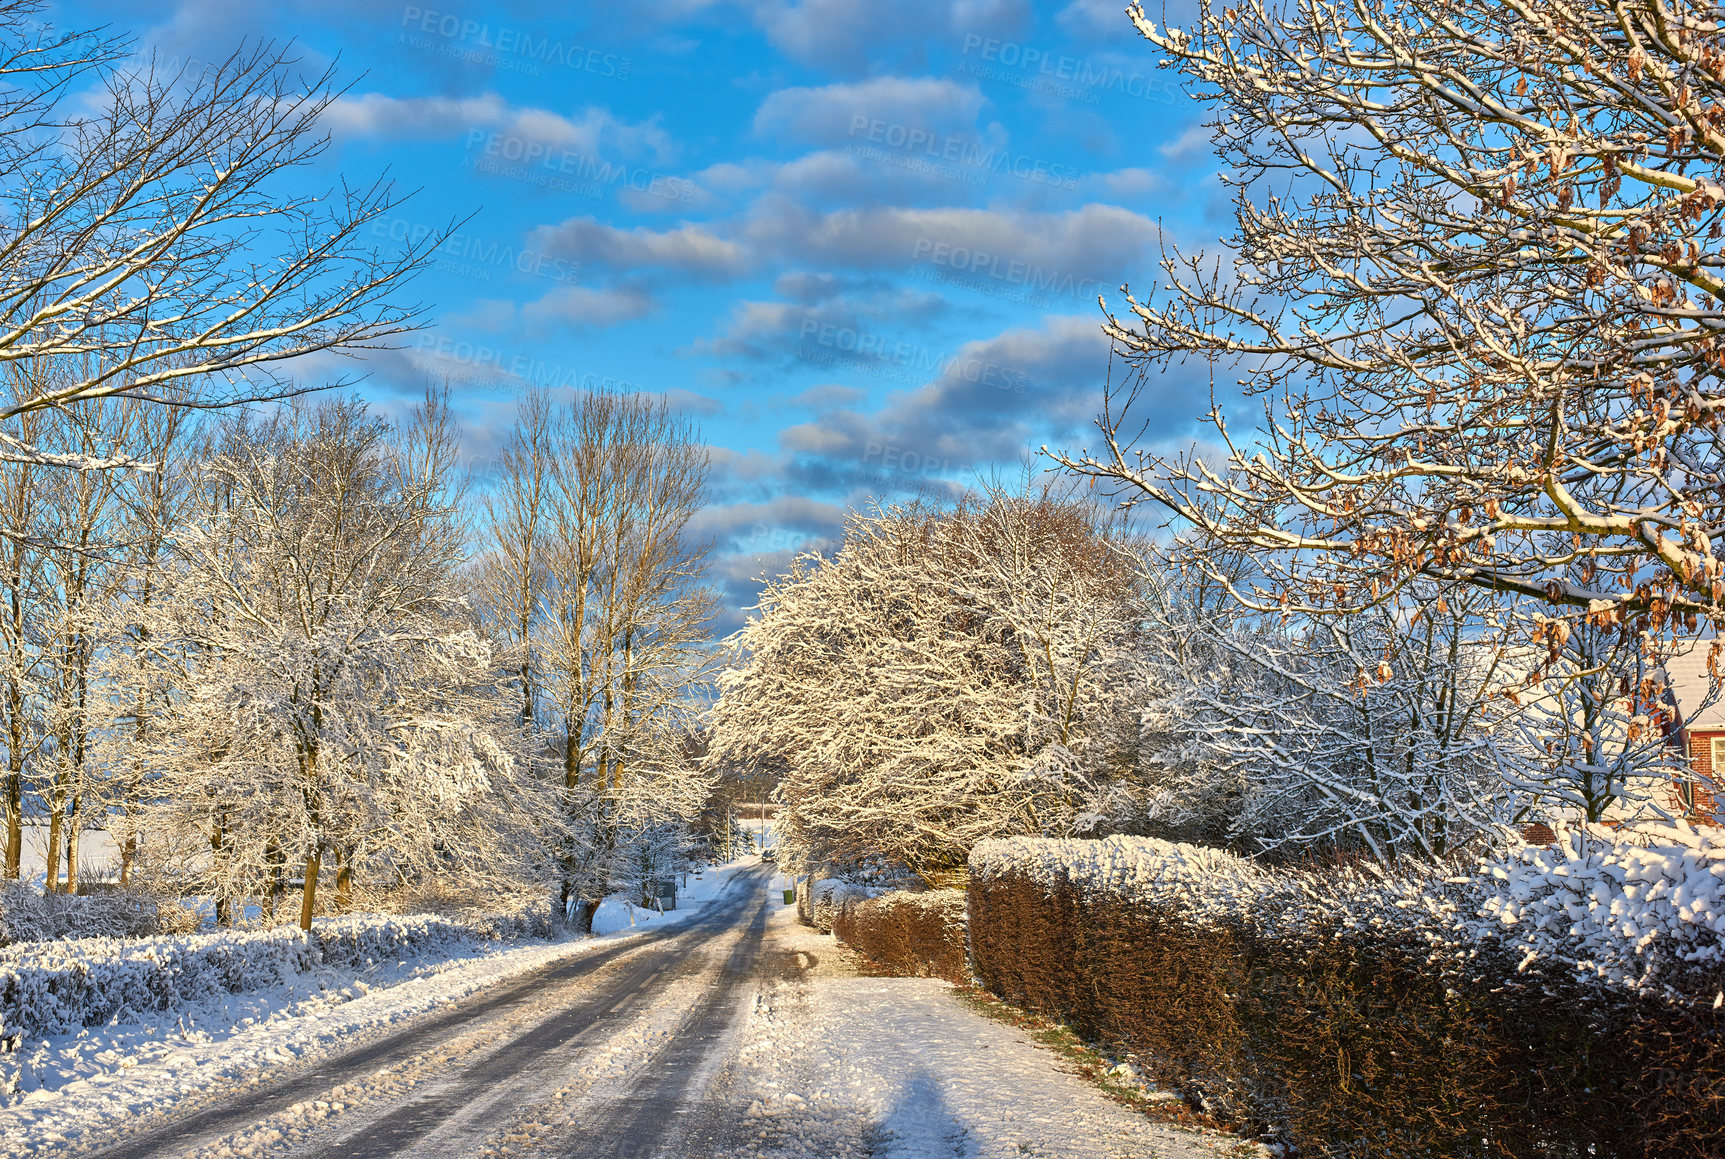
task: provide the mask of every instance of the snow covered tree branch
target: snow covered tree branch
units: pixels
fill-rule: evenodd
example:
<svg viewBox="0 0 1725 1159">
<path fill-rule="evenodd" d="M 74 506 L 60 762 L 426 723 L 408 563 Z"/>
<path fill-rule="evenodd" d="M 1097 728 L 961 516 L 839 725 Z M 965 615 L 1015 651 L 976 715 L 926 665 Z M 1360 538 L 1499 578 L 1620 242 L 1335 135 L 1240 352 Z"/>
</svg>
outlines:
<svg viewBox="0 0 1725 1159">
<path fill-rule="evenodd" d="M 721 696 L 710 715 L 715 758 L 779 768 L 780 831 L 805 860 L 822 865 L 887 864 L 928 878 L 962 864 L 970 845 L 988 835 L 1098 832 L 1132 805 L 1138 784 L 1136 712 L 1129 702 L 1134 637 L 1133 574 L 1115 533 L 1097 526 L 1087 504 L 1052 494 L 996 494 L 949 510 L 911 504 L 853 516 L 835 557 L 802 556 L 790 574 L 768 584 L 750 624 L 732 639 L 736 665 L 721 676 Z"/>
<path fill-rule="evenodd" d="M 88 33 L 43 39 L 32 27 L 39 3 L 0 6 L 0 176 L 12 207 L 0 229 L 0 364 L 25 366 L 46 359 L 83 368 L 74 378 L 47 380 L 0 403 L 0 460 L 26 460 L 82 468 L 118 467 L 135 459 L 117 444 L 58 454 L 36 443 L 22 419 L 35 412 L 113 396 L 167 406 L 210 408 L 278 398 L 313 387 L 298 382 L 284 363 L 318 351 L 349 352 L 383 343 L 413 328 L 418 311 L 391 299 L 425 261 L 441 234 L 390 255 L 369 244 L 368 227 L 399 202 L 383 181 L 319 194 L 289 191 L 283 180 L 316 161 L 326 146 L 318 121 L 338 94 L 328 73 L 303 83 L 287 50 L 268 46 L 245 50 L 209 68 L 125 64 L 121 45 Z"/>
<path fill-rule="evenodd" d="M 1155 502 L 1189 527 L 1194 565 L 1227 548 L 1252 554 L 1262 574 L 1238 594 L 1257 609 L 1334 615 L 1386 599 L 1415 579 L 1474 586 L 1660 630 L 1725 620 L 1725 459 L 1721 439 L 1725 259 L 1718 251 L 1725 201 L 1725 55 L 1713 6 L 1662 0 L 1591 0 L 1570 4 L 1436 0 L 1329 5 L 1311 0 L 1206 4 L 1189 30 L 1160 29 L 1134 4 L 1130 19 L 1212 102 L 1216 144 L 1236 193 L 1230 270 L 1217 257 L 1167 251 L 1158 288 L 1105 325 L 1117 348 L 1141 371 L 1191 357 L 1244 372 L 1244 390 L 1264 405 L 1262 424 L 1242 434 L 1216 409 L 1208 416 L 1226 461 L 1136 448 L 1124 432 L 1135 390 L 1114 393 L 1102 418 L 1103 452 L 1056 455 L 1070 470 L 1114 483 L 1124 503 Z"/>
<path fill-rule="evenodd" d="M 409 425 L 391 429 L 355 401 L 292 405 L 266 420 L 230 425 L 201 478 L 196 510 L 174 542 L 175 563 L 160 596 L 146 605 L 133 594 L 116 611 L 151 664 L 140 674 L 130 655 L 115 653 L 114 679 L 149 681 L 139 695 L 155 703 L 147 729 L 115 736 L 116 760 L 137 759 L 154 778 L 150 824 L 169 830 L 174 855 L 221 899 L 279 895 L 294 870 L 304 874 L 300 922 L 309 928 L 324 860 L 335 861 L 338 900 L 345 900 L 359 865 L 404 879 L 421 873 L 472 872 L 496 858 L 498 833 L 507 833 L 519 860 L 558 829 L 555 798 L 530 776 L 530 740 L 504 698 L 490 642 L 479 634 L 456 581 L 463 548 L 451 469 L 456 451 L 446 403 L 433 394 Z"/>
<path fill-rule="evenodd" d="M 693 536 L 690 524 L 704 501 L 709 460 L 693 428 L 659 400 L 601 392 L 582 395 L 560 408 L 544 393 L 528 393 L 498 460 L 498 482 L 486 497 L 488 549 L 478 565 L 484 620 L 506 649 L 520 716 L 534 724 L 558 755 L 567 842 L 562 856 L 563 903 L 584 929 L 634 846 L 664 846 L 666 829 L 679 829 L 699 813 L 714 777 L 709 768 L 688 758 L 684 743 L 696 726 L 697 704 L 710 678 L 713 595 L 705 580 L 709 548 Z"/>
</svg>

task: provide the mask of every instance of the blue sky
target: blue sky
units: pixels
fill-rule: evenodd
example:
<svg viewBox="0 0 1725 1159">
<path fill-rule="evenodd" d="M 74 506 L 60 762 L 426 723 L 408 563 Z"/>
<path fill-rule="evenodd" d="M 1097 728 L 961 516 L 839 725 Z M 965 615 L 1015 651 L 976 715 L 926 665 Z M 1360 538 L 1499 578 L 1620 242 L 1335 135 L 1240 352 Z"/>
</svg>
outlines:
<svg viewBox="0 0 1725 1159">
<path fill-rule="evenodd" d="M 385 408 L 447 379 L 467 427 L 467 449 L 481 471 L 524 385 L 659 392 L 697 421 L 713 449 L 712 503 L 698 529 L 716 543 L 729 629 L 754 595 L 756 577 L 835 535 L 847 508 L 1020 469 L 1039 445 L 1087 445 L 1109 365 L 1096 295 L 1150 286 L 1164 241 L 1190 248 L 1225 232 L 1226 204 L 1196 105 L 1124 18 L 1119 0 L 1036 5 L 1005 0 L 762 0 L 559 6 L 354 0 L 264 5 L 232 1 L 134 2 L 57 5 L 62 25 L 108 24 L 170 59 L 217 60 L 245 40 L 295 38 L 308 69 L 334 63 L 350 89 L 328 117 L 334 146 L 309 181 L 368 180 L 384 167 L 414 198 L 376 233 L 381 247 L 464 219 L 412 293 L 427 305 L 429 328 L 405 348 L 370 358 L 362 393 Z M 1210 397 L 1202 367 L 1160 377 L 1135 413 L 1155 442 L 1186 443 Z"/>
</svg>

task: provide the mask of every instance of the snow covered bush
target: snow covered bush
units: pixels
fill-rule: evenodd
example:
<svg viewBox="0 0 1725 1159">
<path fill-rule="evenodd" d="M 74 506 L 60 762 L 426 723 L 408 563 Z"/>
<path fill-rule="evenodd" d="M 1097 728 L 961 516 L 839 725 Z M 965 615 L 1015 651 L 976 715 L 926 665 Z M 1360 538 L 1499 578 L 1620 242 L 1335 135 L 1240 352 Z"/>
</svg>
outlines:
<svg viewBox="0 0 1725 1159">
<path fill-rule="evenodd" d="M 967 895 L 961 890 L 947 889 L 922 892 L 894 891 L 872 898 L 854 901 L 841 907 L 832 924 L 834 936 L 897 976 L 939 977 L 961 984 L 969 981 L 966 941 Z"/>
<path fill-rule="evenodd" d="M 1670 827 L 1621 836 L 1603 828 L 1574 834 L 1554 849 L 1524 848 L 1482 862 L 1267 870 L 1226 852 L 1146 839 L 989 841 L 972 852 L 969 908 L 972 967 L 985 985 L 1010 1000 L 1063 1015 L 1087 1035 L 1135 1056 L 1205 1109 L 1294 1142 L 1303 1155 L 1709 1155 L 1725 1124 L 1711 1091 L 1725 1078 L 1725 1012 L 1715 1006 L 1719 975 L 1719 847 L 1712 836 Z"/>
<path fill-rule="evenodd" d="M 1551 958 L 1575 964 L 1614 984 L 1668 986 L 1676 990 L 1693 989 L 1701 976 L 1718 977 L 1725 962 L 1725 832 L 1679 825 L 1617 830 L 1598 827 L 1560 831 L 1558 843 L 1550 847 L 1523 846 L 1484 865 L 1489 876 L 1479 912 L 1502 927 L 1500 934 L 1528 958 Z"/>
<path fill-rule="evenodd" d="M 25 884 L 11 882 L 0 884 L 0 946 L 63 938 L 123 938 L 161 933 L 160 907 L 166 903 L 152 894 L 135 890 L 104 891 L 87 895 L 67 894 L 44 894 Z"/>
<path fill-rule="evenodd" d="M 286 976 L 322 965 L 363 965 L 371 961 L 419 954 L 472 940 L 549 936 L 553 929 L 550 908 L 543 905 L 461 922 L 438 916 L 374 916 L 319 920 L 310 932 L 291 927 L 124 940 L 101 938 L 35 943 L 0 949 L 0 1038 L 67 1033 L 133 1012 L 163 1011 L 216 995 L 263 988 Z"/>
</svg>

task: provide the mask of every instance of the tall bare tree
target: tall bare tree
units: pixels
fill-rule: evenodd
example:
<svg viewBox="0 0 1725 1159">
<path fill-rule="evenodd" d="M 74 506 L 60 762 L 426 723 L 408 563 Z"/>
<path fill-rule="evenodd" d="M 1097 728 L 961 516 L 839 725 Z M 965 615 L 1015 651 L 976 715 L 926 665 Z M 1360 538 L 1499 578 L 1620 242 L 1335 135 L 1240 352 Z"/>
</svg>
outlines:
<svg viewBox="0 0 1725 1159">
<path fill-rule="evenodd" d="M 499 478 L 491 504 L 491 547 L 485 565 L 488 620 L 520 655 L 516 663 L 524 712 L 531 705 L 557 754 L 572 843 L 564 860 L 563 901 L 584 929 L 607 891 L 623 845 L 657 825 L 683 823 L 700 811 L 711 777 L 682 752 L 707 667 L 713 597 L 705 582 L 708 548 L 691 537 L 690 522 L 704 501 L 708 456 L 693 427 L 658 400 L 604 392 L 579 395 L 562 408 L 543 395 L 528 396 L 499 464 Z"/>
<path fill-rule="evenodd" d="M 43 604 L 49 636 L 41 663 L 45 688 L 45 728 L 49 741 L 41 794 L 47 812 L 47 891 L 58 890 L 59 867 L 64 856 L 66 892 L 76 892 L 81 834 L 102 793 L 93 759 L 93 735 L 98 715 L 92 678 L 115 574 L 120 474 L 116 472 L 51 470 L 39 476 L 45 487 L 44 506 L 49 540 L 44 546 Z M 75 456 L 96 448 L 132 442 L 141 404 L 120 397 L 73 403 L 51 416 L 49 438 Z M 47 366 L 47 375 L 77 375 L 82 359 L 40 359 L 35 366 Z"/>
<path fill-rule="evenodd" d="M 122 887 L 131 881 L 139 856 L 140 823 L 148 780 L 141 755 L 151 743 L 152 718 L 171 693 L 160 681 L 151 680 L 151 617 L 172 579 L 173 548 L 196 495 L 196 448 L 198 432 L 194 412 L 176 408 L 140 408 L 133 445 L 156 466 L 150 471 L 127 472 L 120 478 L 121 524 L 115 535 L 117 596 L 120 608 L 135 609 L 136 615 L 126 623 L 123 616 L 110 620 L 104 643 L 118 665 L 126 655 L 133 669 L 119 700 L 110 705 L 107 727 L 130 734 L 131 752 L 115 761 L 108 771 L 105 799 L 119 852 L 119 880 Z"/>
<path fill-rule="evenodd" d="M 0 518 L 10 533 L 0 537 L 0 645 L 4 648 L 0 693 L 6 760 L 0 794 L 4 810 L 4 859 L 0 869 L 6 880 L 17 880 L 21 871 L 25 791 L 34 758 L 44 739 L 40 686 L 43 637 L 44 533 L 43 493 L 50 468 L 28 461 L 0 462 Z M 36 412 L 20 420 L 20 428 L 32 443 L 38 441 L 49 413 Z M 18 398 L 29 389 L 18 382 L 26 367 L 14 364 L 0 377 L 11 397 Z"/>
</svg>

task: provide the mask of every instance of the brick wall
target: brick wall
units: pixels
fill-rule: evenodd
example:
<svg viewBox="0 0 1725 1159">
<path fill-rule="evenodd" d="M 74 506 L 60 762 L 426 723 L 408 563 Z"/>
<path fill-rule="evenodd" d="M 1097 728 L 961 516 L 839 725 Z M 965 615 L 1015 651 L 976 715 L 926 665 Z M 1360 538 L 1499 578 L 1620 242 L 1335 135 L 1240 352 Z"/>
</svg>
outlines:
<svg viewBox="0 0 1725 1159">
<path fill-rule="evenodd" d="M 1706 823 L 1719 823 L 1719 809 L 1713 785 L 1714 772 L 1712 754 L 1714 738 L 1725 734 L 1717 731 L 1711 732 L 1696 732 L 1688 733 L 1690 763 L 1702 783 L 1696 784 L 1693 790 L 1693 807 L 1688 819 Z M 1674 804 L 1681 808 L 1684 803 L 1679 795 L 1674 792 Z"/>
</svg>

